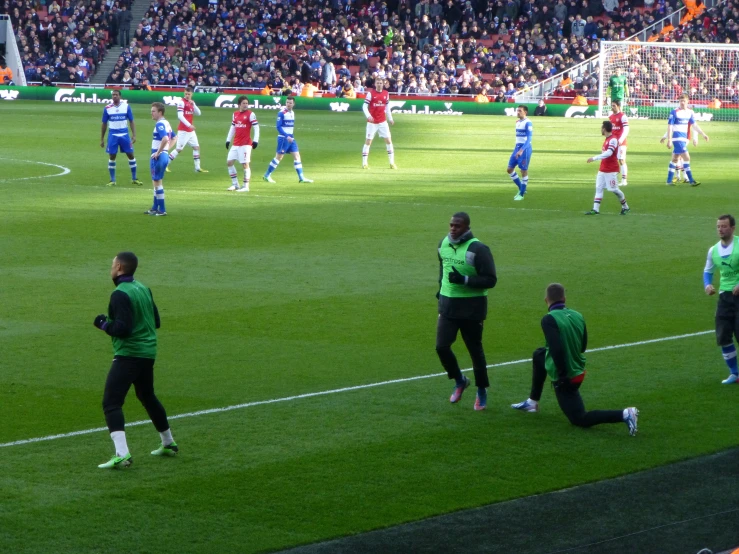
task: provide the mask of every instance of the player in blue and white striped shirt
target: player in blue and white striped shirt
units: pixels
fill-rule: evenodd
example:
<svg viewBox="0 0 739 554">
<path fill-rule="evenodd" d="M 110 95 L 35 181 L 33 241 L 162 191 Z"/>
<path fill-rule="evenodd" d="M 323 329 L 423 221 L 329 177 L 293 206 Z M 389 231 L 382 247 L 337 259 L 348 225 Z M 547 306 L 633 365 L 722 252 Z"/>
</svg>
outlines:
<svg viewBox="0 0 739 554">
<path fill-rule="evenodd" d="M 168 154 L 168 149 L 173 139 L 173 133 L 169 122 L 164 119 L 165 105 L 159 102 L 154 102 L 151 107 L 151 115 L 155 123 L 152 139 L 150 163 L 150 167 L 154 192 L 154 201 L 151 209 L 144 212 L 146 215 L 166 216 L 163 182 L 164 175 L 170 160 Z"/>
<path fill-rule="evenodd" d="M 136 132 L 133 114 L 131 109 L 127 102 L 122 102 L 120 90 L 113 90 L 111 94 L 112 103 L 107 105 L 104 109 L 102 120 L 101 139 L 100 147 L 105 149 L 109 156 L 108 167 L 111 181 L 106 186 L 116 186 L 116 158 L 119 150 L 127 155 L 132 176 L 132 184 L 140 186 L 144 184 L 137 177 L 137 166 L 133 146 L 136 141 Z M 108 142 L 106 148 L 105 141 L 105 135 L 108 130 Z M 129 136 L 129 123 L 132 131 Z"/>
<path fill-rule="evenodd" d="M 519 192 L 513 199 L 517 201 L 523 200 L 527 189 L 528 181 L 528 168 L 532 153 L 533 124 L 527 117 L 528 111 L 528 107 L 524 105 L 519 105 L 516 112 L 518 119 L 516 123 L 516 142 L 513 153 L 511 155 L 508 164 L 507 172 L 514 183 L 518 186 Z M 521 171 L 521 179 L 515 170 L 516 165 Z"/>
<path fill-rule="evenodd" d="M 311 183 L 314 181 L 304 177 L 300 155 L 297 143 L 294 138 L 294 126 L 295 114 L 293 109 L 295 104 L 295 99 L 291 97 L 286 100 L 286 106 L 278 114 L 276 126 L 278 135 L 276 154 L 270 163 L 267 171 L 262 180 L 272 183 L 277 182 L 272 179 L 271 175 L 277 168 L 281 160 L 286 153 L 292 153 L 294 160 L 294 167 L 298 175 L 300 183 Z"/>
<path fill-rule="evenodd" d="M 668 169 L 667 186 L 673 186 L 673 178 L 677 167 L 677 163 L 682 157 L 684 170 L 690 186 L 697 186 L 701 183 L 693 178 L 690 163 L 690 156 L 688 152 L 688 142 L 691 138 L 690 133 L 694 130 L 702 135 L 708 143 L 709 137 L 696 123 L 693 110 L 688 108 L 689 98 L 688 94 L 683 94 L 679 101 L 679 108 L 671 111 L 668 120 L 668 130 L 666 136 L 659 142 L 663 142 L 667 138 L 667 149 L 673 148 L 673 155 Z M 698 142 L 697 134 L 692 136 L 693 145 L 697 146 Z"/>
</svg>

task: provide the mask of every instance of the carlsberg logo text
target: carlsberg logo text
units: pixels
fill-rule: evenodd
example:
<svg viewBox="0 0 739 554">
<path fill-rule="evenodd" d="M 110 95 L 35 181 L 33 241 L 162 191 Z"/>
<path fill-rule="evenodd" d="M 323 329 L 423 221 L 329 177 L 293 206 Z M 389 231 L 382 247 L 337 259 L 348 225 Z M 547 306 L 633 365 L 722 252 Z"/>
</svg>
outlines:
<svg viewBox="0 0 739 554">
<path fill-rule="evenodd" d="M 446 110 L 440 110 L 432 111 L 427 104 L 420 108 L 413 103 L 409 109 L 401 109 L 406 103 L 406 101 L 390 101 L 389 104 L 391 113 L 396 114 L 394 113 L 417 115 L 432 115 L 455 116 L 460 116 L 464 113 L 460 111 L 453 111 L 453 103 L 444 103 Z"/>
<path fill-rule="evenodd" d="M 253 103 L 249 104 L 249 108 L 253 110 L 278 110 L 282 108 L 279 97 L 270 97 L 274 104 L 262 103 L 259 99 L 255 99 Z M 238 106 L 235 102 L 237 95 L 220 95 L 215 99 L 214 107 L 221 108 L 238 109 Z"/>
<path fill-rule="evenodd" d="M 99 104 L 103 103 L 107 104 L 111 102 L 111 98 L 100 98 L 96 92 L 89 96 L 84 92 L 80 93 L 77 97 L 78 91 L 74 89 L 59 89 L 54 96 L 54 102 L 94 103 Z"/>
</svg>

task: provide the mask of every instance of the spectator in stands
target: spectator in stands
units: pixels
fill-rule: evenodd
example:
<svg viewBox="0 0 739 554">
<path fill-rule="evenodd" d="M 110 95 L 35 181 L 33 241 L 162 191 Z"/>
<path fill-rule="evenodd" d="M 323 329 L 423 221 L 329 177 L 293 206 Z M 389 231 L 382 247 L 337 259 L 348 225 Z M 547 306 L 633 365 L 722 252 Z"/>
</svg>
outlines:
<svg viewBox="0 0 739 554">
<path fill-rule="evenodd" d="M 540 99 L 536 108 L 535 107 L 534 116 L 545 116 L 547 111 L 547 107 L 543 99 Z"/>
<path fill-rule="evenodd" d="M 128 10 L 126 4 L 123 4 L 117 15 L 118 33 L 118 42 L 119 46 L 124 47 L 128 46 L 130 41 L 130 28 L 132 20 L 131 12 Z"/>
<path fill-rule="evenodd" d="M 5 57 L 0 57 L 0 85 L 11 86 L 15 85 L 13 78 L 13 73 L 11 69 L 7 66 L 6 62 Z"/>
</svg>

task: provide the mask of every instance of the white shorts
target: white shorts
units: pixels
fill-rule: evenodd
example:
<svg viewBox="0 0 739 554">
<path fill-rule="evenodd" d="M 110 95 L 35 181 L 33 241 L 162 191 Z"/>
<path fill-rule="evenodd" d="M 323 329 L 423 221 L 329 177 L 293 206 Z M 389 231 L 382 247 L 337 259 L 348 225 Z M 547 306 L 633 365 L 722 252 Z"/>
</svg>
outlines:
<svg viewBox="0 0 739 554">
<path fill-rule="evenodd" d="M 235 160 L 242 164 L 250 163 L 250 159 L 251 155 L 252 147 L 251 145 L 244 145 L 240 146 L 232 146 L 229 151 L 227 158 L 227 161 Z"/>
<path fill-rule="evenodd" d="M 199 147 L 199 144 L 196 133 L 194 131 L 190 132 L 184 131 L 178 131 L 177 138 L 177 150 L 182 150 L 185 146 L 189 146 L 194 148 Z"/>
<path fill-rule="evenodd" d="M 372 140 L 376 134 L 379 134 L 380 138 L 391 138 L 389 126 L 387 121 L 380 123 L 367 123 L 366 130 L 366 137 L 368 140 Z"/>
<path fill-rule="evenodd" d="M 599 171 L 597 175 L 596 182 L 596 191 L 601 191 L 605 189 L 612 192 L 618 189 L 618 185 L 617 178 L 619 174 L 617 172 L 609 173 L 605 173 Z"/>
<path fill-rule="evenodd" d="M 623 145 L 622 145 L 618 147 L 617 155 L 617 159 L 620 160 L 625 160 L 626 156 L 626 154 L 627 146 Z"/>
</svg>

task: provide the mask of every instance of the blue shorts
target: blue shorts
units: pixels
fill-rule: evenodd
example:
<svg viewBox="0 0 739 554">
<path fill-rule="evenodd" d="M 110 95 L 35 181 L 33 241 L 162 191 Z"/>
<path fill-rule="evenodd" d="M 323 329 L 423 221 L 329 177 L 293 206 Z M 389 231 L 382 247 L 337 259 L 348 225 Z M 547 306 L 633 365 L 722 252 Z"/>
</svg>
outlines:
<svg viewBox="0 0 739 554">
<path fill-rule="evenodd" d="M 169 162 L 169 157 L 165 149 L 157 159 L 150 158 L 150 168 L 151 172 L 152 180 L 157 181 L 162 180 Z"/>
<path fill-rule="evenodd" d="M 522 171 L 527 171 L 530 161 L 532 154 L 532 148 L 530 147 L 525 148 L 522 154 L 518 157 L 516 157 L 516 153 L 521 149 L 517 147 L 514 150 L 509 160 L 508 165 L 509 168 L 515 168 L 517 165 Z"/>
<path fill-rule="evenodd" d="M 119 150 L 124 153 L 133 153 L 133 149 L 130 138 L 128 134 L 117 136 L 109 133 L 108 138 L 108 144 L 106 149 L 106 153 L 111 154 L 117 154 Z"/>
<path fill-rule="evenodd" d="M 684 142 L 680 141 L 681 142 L 673 142 L 673 154 L 678 155 L 689 152 L 688 151 L 688 141 Z"/>
<path fill-rule="evenodd" d="M 286 137 L 278 137 L 277 147 L 276 151 L 278 154 L 295 153 L 299 152 L 298 148 L 297 141 L 293 140 L 291 144 Z"/>
</svg>

